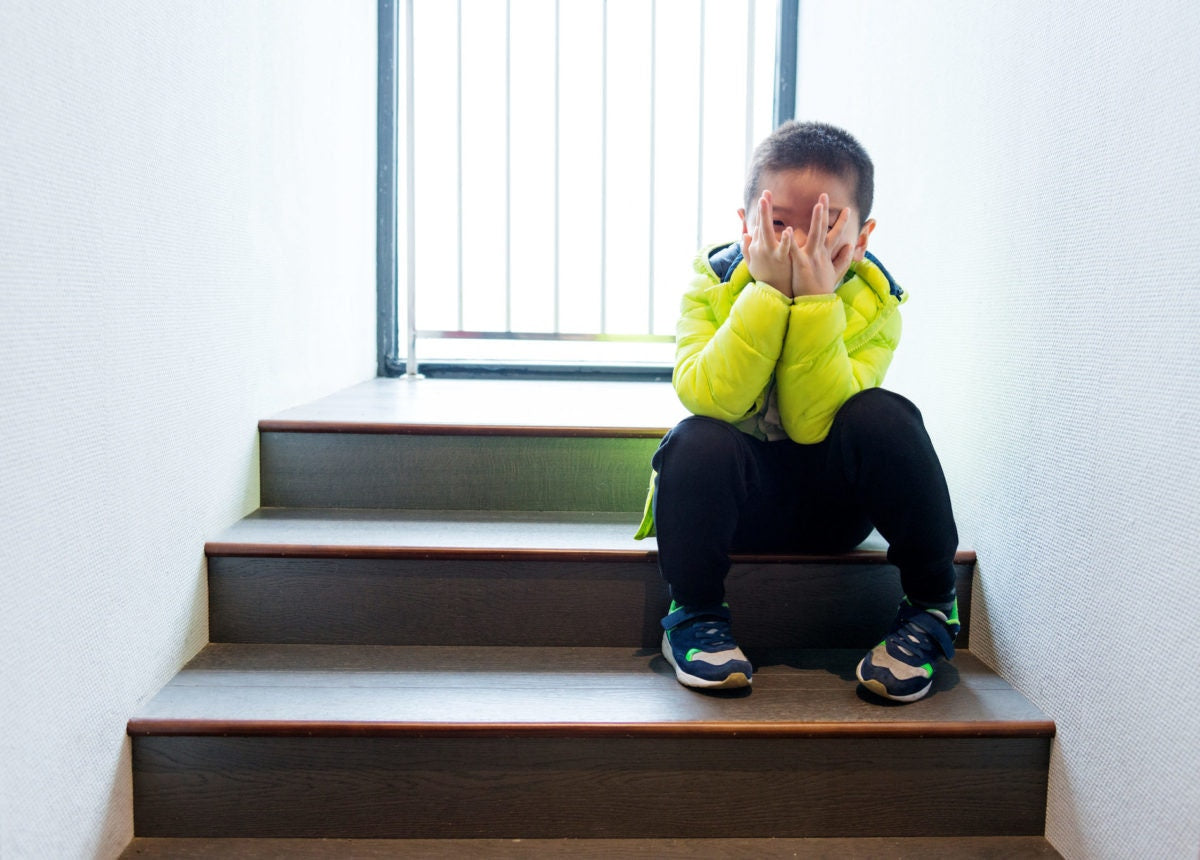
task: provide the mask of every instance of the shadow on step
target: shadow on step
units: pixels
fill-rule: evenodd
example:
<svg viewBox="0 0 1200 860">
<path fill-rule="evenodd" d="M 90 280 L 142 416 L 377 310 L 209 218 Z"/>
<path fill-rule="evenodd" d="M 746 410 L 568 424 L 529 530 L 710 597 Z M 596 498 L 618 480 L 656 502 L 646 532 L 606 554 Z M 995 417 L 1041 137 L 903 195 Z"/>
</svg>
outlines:
<svg viewBox="0 0 1200 860">
<path fill-rule="evenodd" d="M 850 649 L 761 649 L 747 648 L 746 653 L 760 678 L 765 679 L 785 673 L 805 675 L 831 675 L 853 687 L 858 698 L 865 702 L 884 707 L 905 707 L 906 703 L 896 702 L 874 695 L 858 684 L 855 670 L 863 651 Z M 960 685 L 960 673 L 952 662 L 943 661 L 938 665 L 932 689 L 923 701 L 931 700 L 940 693 L 952 691 Z M 654 674 L 674 680 L 674 670 L 657 649 L 643 648 L 636 651 L 636 656 L 649 658 L 648 667 Z M 752 688 L 728 691 L 696 691 L 719 698 L 740 698 L 750 695 Z"/>
</svg>

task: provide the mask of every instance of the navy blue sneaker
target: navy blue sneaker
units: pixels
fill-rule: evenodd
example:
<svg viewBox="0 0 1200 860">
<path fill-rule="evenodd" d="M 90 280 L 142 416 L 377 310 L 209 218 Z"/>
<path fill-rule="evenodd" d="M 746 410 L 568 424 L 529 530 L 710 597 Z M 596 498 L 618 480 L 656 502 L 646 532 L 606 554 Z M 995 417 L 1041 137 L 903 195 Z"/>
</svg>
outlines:
<svg viewBox="0 0 1200 860">
<path fill-rule="evenodd" d="M 916 607 L 905 598 L 888 635 L 863 658 L 856 670 L 857 679 L 869 690 L 882 697 L 901 702 L 913 702 L 925 696 L 931 687 L 935 664 L 942 658 L 952 659 L 954 655 L 954 641 L 960 629 L 957 601 L 948 616 L 939 610 Z"/>
<path fill-rule="evenodd" d="M 731 615 L 727 604 L 697 608 L 682 607 L 672 600 L 669 612 L 661 621 L 663 627 L 662 652 L 673 667 L 678 681 L 688 687 L 707 689 L 728 689 L 749 686 L 752 680 L 752 666 L 732 638 L 730 625 Z"/>
</svg>

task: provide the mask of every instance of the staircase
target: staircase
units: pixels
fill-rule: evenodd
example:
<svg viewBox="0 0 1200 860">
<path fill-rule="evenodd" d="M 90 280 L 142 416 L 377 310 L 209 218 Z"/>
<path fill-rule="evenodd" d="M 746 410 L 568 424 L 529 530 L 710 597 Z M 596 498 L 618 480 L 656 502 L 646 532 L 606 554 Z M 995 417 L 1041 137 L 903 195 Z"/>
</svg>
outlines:
<svg viewBox="0 0 1200 860">
<path fill-rule="evenodd" d="M 680 687 L 658 650 L 666 593 L 657 575 L 653 541 L 633 542 L 656 440 L 683 415 L 668 386 L 659 384 L 375 380 L 261 423 L 261 508 L 207 545 L 211 642 L 131 722 L 136 836 L 126 857 L 694 857 L 1055 857 L 1043 834 L 1052 722 L 969 652 L 972 553 L 956 557 L 963 628 L 956 662 L 943 667 L 928 698 L 906 707 L 882 703 L 856 686 L 853 666 L 888 625 L 901 594 L 880 544 L 836 557 L 759 556 L 738 558 L 727 583 L 737 636 L 757 668 L 752 693 L 701 694 Z"/>
</svg>

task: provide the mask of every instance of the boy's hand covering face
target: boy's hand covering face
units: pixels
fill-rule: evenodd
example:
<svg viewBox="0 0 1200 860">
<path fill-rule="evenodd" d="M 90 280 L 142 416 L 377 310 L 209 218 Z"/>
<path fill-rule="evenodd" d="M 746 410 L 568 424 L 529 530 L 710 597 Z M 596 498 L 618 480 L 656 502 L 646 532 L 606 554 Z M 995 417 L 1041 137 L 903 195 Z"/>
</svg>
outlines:
<svg viewBox="0 0 1200 860">
<path fill-rule="evenodd" d="M 792 250 L 796 245 L 792 227 L 785 227 L 777 237 L 774 226 L 772 191 L 764 190 L 759 200 L 758 215 L 750 231 L 743 234 L 742 249 L 752 278 L 756 281 L 771 286 L 789 298 L 793 297 L 792 285 L 794 268 L 791 262 Z"/>
<path fill-rule="evenodd" d="M 835 291 L 854 260 L 862 258 L 875 223 L 870 220 L 860 225 L 853 206 L 853 183 L 842 177 L 811 168 L 764 173 L 759 204 L 749 213 L 739 210 L 743 225 L 742 249 L 752 278 L 769 285 L 788 297 L 829 294 Z M 783 272 L 785 259 L 789 271 Z"/>
<path fill-rule="evenodd" d="M 846 207 L 842 209 L 833 225 L 829 226 L 829 196 L 823 193 L 814 207 L 810 226 L 803 243 L 794 238 L 790 256 L 792 271 L 792 288 L 794 296 L 832 294 L 848 269 L 853 255 L 853 243 L 845 236 L 850 220 L 850 208 Z"/>
</svg>

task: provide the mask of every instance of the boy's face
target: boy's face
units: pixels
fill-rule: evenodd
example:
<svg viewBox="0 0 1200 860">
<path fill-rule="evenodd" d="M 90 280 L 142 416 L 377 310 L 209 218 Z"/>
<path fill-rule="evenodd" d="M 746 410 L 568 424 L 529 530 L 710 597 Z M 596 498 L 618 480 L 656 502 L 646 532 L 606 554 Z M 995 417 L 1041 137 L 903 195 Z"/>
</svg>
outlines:
<svg viewBox="0 0 1200 860">
<path fill-rule="evenodd" d="M 803 243 L 812 221 L 812 214 L 820 194 L 825 193 L 829 199 L 829 211 L 828 222 L 832 231 L 842 209 L 849 209 L 847 222 L 842 226 L 842 241 L 837 244 L 853 243 L 851 259 L 861 260 L 866 250 L 869 237 L 875 226 L 873 218 L 862 224 L 859 213 L 854 211 L 854 188 L 852 183 L 837 175 L 827 173 L 815 167 L 763 172 L 759 192 L 771 191 L 774 227 L 777 238 L 786 226 L 792 227 L 797 241 Z M 759 208 L 756 204 L 749 213 L 744 209 L 737 210 L 745 233 L 752 232 L 759 218 Z"/>
</svg>

